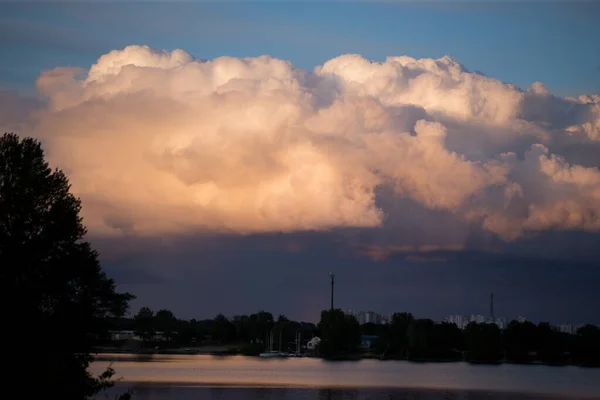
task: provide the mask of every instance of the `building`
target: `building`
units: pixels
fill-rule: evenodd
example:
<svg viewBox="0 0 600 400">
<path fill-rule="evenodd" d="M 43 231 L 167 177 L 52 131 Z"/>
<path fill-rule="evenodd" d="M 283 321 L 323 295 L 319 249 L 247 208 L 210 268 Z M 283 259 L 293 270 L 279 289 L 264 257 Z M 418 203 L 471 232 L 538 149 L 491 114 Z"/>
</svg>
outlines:
<svg viewBox="0 0 600 400">
<path fill-rule="evenodd" d="M 367 350 L 373 348 L 378 337 L 379 336 L 371 335 L 361 335 L 361 343 L 359 347 L 364 350 Z"/>
<path fill-rule="evenodd" d="M 471 322 L 475 322 L 479 324 L 485 323 L 486 322 L 486 318 L 482 315 L 480 314 L 475 315 L 471 314 L 470 321 Z"/>
<path fill-rule="evenodd" d="M 495 322 L 499 329 L 505 329 L 507 326 L 507 322 L 506 318 L 500 317 L 498 318 L 497 318 Z"/>
<path fill-rule="evenodd" d="M 390 320 L 390 316 L 379 313 L 372 311 L 364 312 L 366 311 L 347 310 L 344 314 L 354 316 L 361 325 L 368 323 L 378 324 L 387 324 Z"/>
<path fill-rule="evenodd" d="M 368 311 L 370 312 L 366 312 L 365 319 L 366 322 L 364 323 L 368 323 L 381 324 L 381 315 L 372 311 Z"/>
<path fill-rule="evenodd" d="M 456 315 L 451 315 L 445 319 L 447 322 L 455 324 L 459 329 L 464 329 L 468 323 L 468 318 L 462 316 L 463 315 Z"/>
<path fill-rule="evenodd" d="M 114 341 L 123 340 L 141 340 L 143 339 L 134 332 L 136 331 L 130 330 L 122 330 L 118 331 L 112 331 L 110 332 L 111 340 L 116 340 Z"/>
<path fill-rule="evenodd" d="M 109 331 L 111 340 L 132 340 L 141 341 L 145 338 L 138 334 L 133 330 L 120 330 L 118 331 Z M 146 339 L 154 341 L 166 341 L 176 336 L 177 336 L 177 332 L 171 332 L 168 338 L 164 332 L 157 331 L 153 333 L 148 337 Z"/>
<path fill-rule="evenodd" d="M 366 322 L 366 313 L 362 311 L 358 311 L 355 316 L 359 323 L 359 324 L 364 325 Z"/>
<path fill-rule="evenodd" d="M 557 327 L 560 332 L 567 333 L 575 335 L 580 328 L 586 325 L 584 324 L 562 324 Z"/>
<path fill-rule="evenodd" d="M 562 324 L 558 326 L 558 330 L 563 333 L 573 334 L 574 332 L 574 326 L 571 324 Z"/>
<path fill-rule="evenodd" d="M 309 340 L 306 346 L 307 349 L 313 351 L 318 347 L 321 341 L 322 340 L 318 337 L 314 337 L 310 340 Z"/>
<path fill-rule="evenodd" d="M 507 326 L 507 322 L 506 318 L 498 317 L 495 321 L 489 318 L 486 319 L 483 315 L 478 314 L 478 315 L 463 316 L 458 314 L 454 315 L 450 315 L 444 319 L 445 322 L 452 323 L 456 325 L 460 329 L 465 329 L 469 323 L 473 322 L 476 323 L 493 323 L 497 325 L 501 329 L 505 329 Z"/>
</svg>

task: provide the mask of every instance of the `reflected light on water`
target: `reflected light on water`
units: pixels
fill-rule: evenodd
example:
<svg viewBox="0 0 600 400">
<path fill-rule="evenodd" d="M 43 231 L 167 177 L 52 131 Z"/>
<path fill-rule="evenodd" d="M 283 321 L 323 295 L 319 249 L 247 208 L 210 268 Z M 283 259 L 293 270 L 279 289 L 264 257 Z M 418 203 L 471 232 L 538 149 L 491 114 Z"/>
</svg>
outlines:
<svg viewBox="0 0 600 400">
<path fill-rule="evenodd" d="M 534 393 L 558 395 L 562 397 L 595 397 L 600 393 L 600 370 L 571 367 L 552 367 L 532 365 L 472 365 L 464 363 L 413 363 L 402 361 L 365 360 L 348 362 L 330 362 L 313 358 L 267 359 L 237 356 L 181 355 L 136 355 L 114 354 L 99 356 L 91 368 L 93 373 L 99 373 L 111 363 L 116 372 L 116 377 L 121 377 L 123 382 L 153 384 L 156 391 L 160 387 L 177 387 L 179 391 L 196 385 L 196 390 L 203 386 L 210 386 L 218 392 L 220 387 L 240 387 L 260 389 L 273 388 L 313 388 L 327 390 L 339 390 L 347 397 L 356 390 L 361 393 L 368 389 L 383 388 L 393 388 L 414 389 L 421 393 L 428 390 L 449 391 L 465 390 L 472 391 Z"/>
</svg>

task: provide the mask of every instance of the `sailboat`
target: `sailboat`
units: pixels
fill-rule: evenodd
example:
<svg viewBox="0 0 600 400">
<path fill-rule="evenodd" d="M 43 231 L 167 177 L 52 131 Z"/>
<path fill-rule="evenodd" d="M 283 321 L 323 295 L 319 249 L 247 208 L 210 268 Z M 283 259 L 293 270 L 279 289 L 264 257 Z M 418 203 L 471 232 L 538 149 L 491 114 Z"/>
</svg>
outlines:
<svg viewBox="0 0 600 400">
<path fill-rule="evenodd" d="M 283 356 L 281 352 L 272 350 L 273 344 L 273 331 L 271 330 L 267 339 L 267 344 L 266 348 L 269 348 L 269 350 L 259 354 L 259 357 L 270 358 L 277 357 L 281 357 Z"/>
<path fill-rule="evenodd" d="M 295 353 L 291 353 L 290 356 L 295 357 L 301 357 L 305 356 L 302 354 L 302 347 L 301 345 L 302 341 L 301 336 L 302 338 L 301 331 L 298 331 L 296 334 L 296 349 Z"/>
</svg>

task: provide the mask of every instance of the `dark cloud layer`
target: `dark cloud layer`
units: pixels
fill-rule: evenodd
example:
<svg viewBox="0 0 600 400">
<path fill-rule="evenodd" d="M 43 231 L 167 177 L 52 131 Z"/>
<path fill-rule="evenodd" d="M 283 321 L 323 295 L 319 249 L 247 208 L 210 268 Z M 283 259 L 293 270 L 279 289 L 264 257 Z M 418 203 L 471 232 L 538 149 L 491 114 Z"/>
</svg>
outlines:
<svg viewBox="0 0 600 400">
<path fill-rule="evenodd" d="M 313 322 L 329 303 L 329 271 L 336 272 L 336 305 L 345 309 L 375 310 L 381 312 L 410 311 L 421 316 L 440 318 L 450 313 L 481 313 L 487 316 L 489 292 L 495 293 L 497 315 L 513 318 L 522 315 L 532 319 L 559 322 L 598 321 L 600 315 L 593 305 L 600 301 L 596 286 L 600 279 L 600 269 L 595 261 L 575 261 L 549 253 L 523 254 L 517 249 L 507 249 L 508 254 L 477 251 L 396 252 L 383 259 L 375 260 L 360 254 L 338 234 L 306 234 L 260 235 L 245 237 L 180 238 L 163 244 L 149 242 L 139 248 L 151 245 L 152 251 L 139 251 L 138 255 L 107 258 L 104 264 L 109 273 L 129 279 L 120 286 L 137 294 L 134 309 L 145 304 L 157 308 L 168 307 L 187 318 L 209 318 L 220 312 L 231 315 L 264 309 Z M 110 239 L 99 246 L 101 251 L 107 247 L 114 247 Z M 131 274 L 129 270 L 144 271 L 138 277 Z M 598 250 L 592 249 L 585 258 L 590 258 Z M 138 241 L 134 240 L 121 246 L 130 247 Z M 583 256 L 585 252 L 581 248 L 574 255 Z M 576 247 L 579 240 L 570 243 Z M 572 248 L 564 253 L 567 257 Z"/>
</svg>

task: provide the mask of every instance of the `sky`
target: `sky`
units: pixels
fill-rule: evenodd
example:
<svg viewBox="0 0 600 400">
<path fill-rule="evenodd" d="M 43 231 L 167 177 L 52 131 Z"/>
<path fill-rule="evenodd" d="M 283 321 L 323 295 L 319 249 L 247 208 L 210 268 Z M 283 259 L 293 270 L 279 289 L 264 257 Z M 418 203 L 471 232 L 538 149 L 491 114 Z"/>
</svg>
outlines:
<svg viewBox="0 0 600 400">
<path fill-rule="evenodd" d="M 386 313 L 407 311 L 437 320 L 449 314 L 488 314 L 490 292 L 494 292 L 496 315 L 573 323 L 599 321 L 600 237 L 600 2 L 482 1 L 463 2 L 286 1 L 200 2 L 29 1 L 0 3 L 0 130 L 40 138 L 50 163 L 68 173 L 73 192 L 81 198 L 90 242 L 99 249 L 104 268 L 120 287 L 137 295 L 132 307 L 168 308 L 181 318 L 209 318 L 221 312 L 229 316 L 263 310 L 313 322 L 329 303 L 329 271 L 336 272 L 336 307 Z"/>
</svg>

